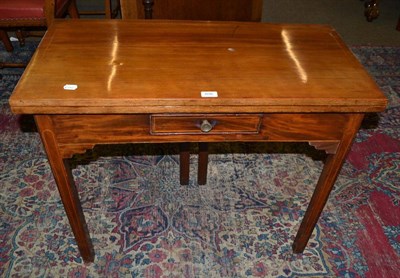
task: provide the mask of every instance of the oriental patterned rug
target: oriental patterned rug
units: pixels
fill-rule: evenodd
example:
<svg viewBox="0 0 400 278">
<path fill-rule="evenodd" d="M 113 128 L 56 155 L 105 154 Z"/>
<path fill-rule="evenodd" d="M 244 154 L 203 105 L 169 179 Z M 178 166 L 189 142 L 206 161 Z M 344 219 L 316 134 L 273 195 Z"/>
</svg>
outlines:
<svg viewBox="0 0 400 278">
<path fill-rule="evenodd" d="M 196 145 L 191 156 L 191 180 L 189 186 L 179 186 L 179 163 L 177 145 L 132 145 L 99 147 L 73 159 L 74 174 L 96 253 L 95 262 L 89 265 L 83 263 L 65 215 L 41 142 L 30 117 L 13 115 L 9 110 L 8 99 L 23 71 L 0 68 L 0 277 L 300 277 L 398 277 L 400 262 L 400 48 L 381 47 L 352 47 L 353 51 L 390 100 L 389 107 L 385 113 L 368 115 L 348 157 L 326 207 L 304 254 L 292 254 L 291 245 L 323 165 L 324 154 L 304 144 L 211 144 L 208 184 L 200 187 L 195 183 L 197 166 Z M 17 47 L 12 55 L 0 48 L 0 59 L 29 60 L 35 46 L 30 44 L 23 48 Z"/>
</svg>

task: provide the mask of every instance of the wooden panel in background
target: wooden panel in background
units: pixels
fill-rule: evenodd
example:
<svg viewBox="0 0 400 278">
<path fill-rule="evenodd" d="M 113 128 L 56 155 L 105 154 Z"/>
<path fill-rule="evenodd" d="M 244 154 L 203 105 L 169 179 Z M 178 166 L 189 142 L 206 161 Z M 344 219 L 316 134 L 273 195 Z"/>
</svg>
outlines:
<svg viewBox="0 0 400 278">
<path fill-rule="evenodd" d="M 153 11 L 153 19 L 165 19 L 188 20 L 211 20 L 234 21 L 261 21 L 262 11 L 262 0 L 154 0 Z M 145 19 L 144 11 L 143 0 L 121 0 L 122 15 L 124 19 L 134 18 Z"/>
</svg>

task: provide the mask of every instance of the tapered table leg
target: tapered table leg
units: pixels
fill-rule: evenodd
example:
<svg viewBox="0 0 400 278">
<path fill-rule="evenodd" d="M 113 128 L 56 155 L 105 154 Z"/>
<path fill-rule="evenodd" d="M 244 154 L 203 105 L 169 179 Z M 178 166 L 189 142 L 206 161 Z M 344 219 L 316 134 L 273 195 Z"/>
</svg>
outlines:
<svg viewBox="0 0 400 278">
<path fill-rule="evenodd" d="M 9 52 L 13 51 L 13 47 L 8 36 L 8 35 L 5 30 L 0 30 L 0 38 L 4 45 L 7 51 Z"/>
<path fill-rule="evenodd" d="M 93 262 L 94 258 L 94 251 L 82 209 L 77 190 L 70 170 L 66 162 L 61 155 L 56 138 L 51 117 L 46 115 L 36 115 L 35 120 L 52 170 L 68 219 L 76 240 L 81 256 L 85 262 Z"/>
<path fill-rule="evenodd" d="M 203 185 L 207 183 L 207 179 L 208 159 L 208 143 L 199 143 L 198 163 L 198 183 L 199 185 Z"/>
<path fill-rule="evenodd" d="M 292 246 L 294 253 L 302 253 L 306 246 L 318 220 L 327 201 L 347 154 L 351 147 L 352 142 L 358 130 L 363 118 L 363 114 L 354 114 L 350 119 L 346 128 L 343 134 L 342 139 L 335 154 L 330 154 L 327 159 L 312 197 L 293 244 Z"/>
<path fill-rule="evenodd" d="M 180 160 L 180 184 L 183 185 L 188 185 L 189 183 L 190 162 L 190 154 L 189 150 L 190 144 L 188 143 L 181 143 L 179 144 Z"/>
</svg>

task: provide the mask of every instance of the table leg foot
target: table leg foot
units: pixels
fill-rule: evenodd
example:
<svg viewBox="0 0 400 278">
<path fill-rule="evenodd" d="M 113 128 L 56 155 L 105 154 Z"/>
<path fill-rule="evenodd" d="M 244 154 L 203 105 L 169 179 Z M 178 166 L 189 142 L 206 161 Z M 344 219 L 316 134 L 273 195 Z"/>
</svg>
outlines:
<svg viewBox="0 0 400 278">
<path fill-rule="evenodd" d="M 292 248 L 294 253 L 302 253 L 306 246 L 318 220 L 327 201 L 330 193 L 333 187 L 347 154 L 351 147 L 352 142 L 358 130 L 363 118 L 363 114 L 354 114 L 350 119 L 344 132 L 341 141 L 335 154 L 329 154 L 314 192 L 294 241 Z"/>
<path fill-rule="evenodd" d="M 87 227 L 77 190 L 70 170 L 67 162 L 63 158 L 60 153 L 55 134 L 53 130 L 53 125 L 51 117 L 46 115 L 36 115 L 35 119 L 43 144 L 47 154 L 48 158 L 62 201 L 80 252 L 84 262 L 89 263 L 94 261 L 94 252 L 93 247 Z"/>
</svg>

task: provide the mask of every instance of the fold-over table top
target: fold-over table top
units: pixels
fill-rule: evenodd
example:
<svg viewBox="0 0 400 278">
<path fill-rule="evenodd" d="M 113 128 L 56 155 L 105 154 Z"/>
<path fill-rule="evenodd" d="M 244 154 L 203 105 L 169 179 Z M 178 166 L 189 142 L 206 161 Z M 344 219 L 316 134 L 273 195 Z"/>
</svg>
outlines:
<svg viewBox="0 0 400 278">
<path fill-rule="evenodd" d="M 206 113 L 299 112 L 364 112 L 381 111 L 385 108 L 387 100 L 371 78 L 332 28 L 324 25 L 269 24 L 265 23 L 137 20 L 56 20 L 47 32 L 11 97 L 10 104 L 14 113 L 43 114 L 67 114 L 162 113 L 188 113 L 199 112 Z"/>
</svg>

